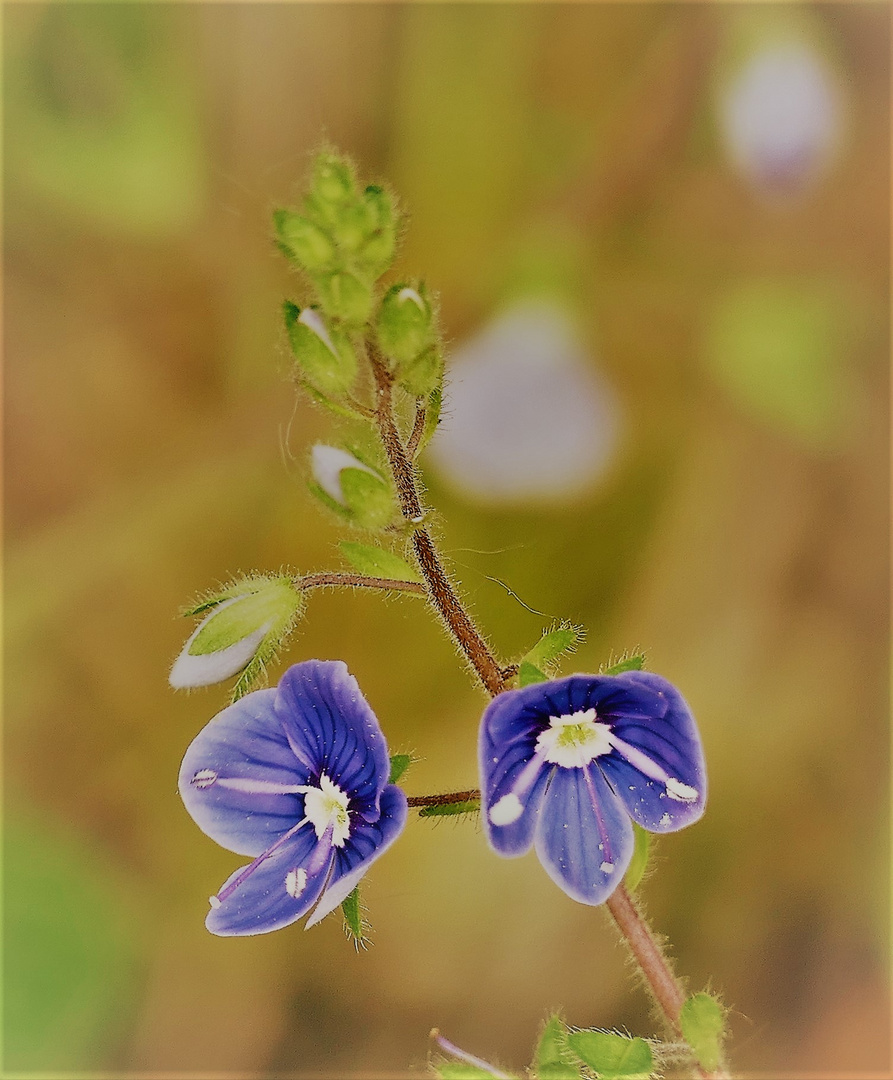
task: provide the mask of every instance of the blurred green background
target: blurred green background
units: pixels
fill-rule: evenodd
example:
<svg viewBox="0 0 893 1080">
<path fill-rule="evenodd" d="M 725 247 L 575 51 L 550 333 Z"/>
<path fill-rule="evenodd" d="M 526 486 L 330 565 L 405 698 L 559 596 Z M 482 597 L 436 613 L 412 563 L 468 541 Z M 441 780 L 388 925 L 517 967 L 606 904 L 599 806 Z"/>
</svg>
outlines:
<svg viewBox="0 0 893 1080">
<path fill-rule="evenodd" d="M 412 216 L 397 272 L 423 274 L 442 295 L 442 324 L 458 355 L 512 305 L 547 295 L 574 325 L 615 435 L 575 495 L 480 497 L 444 464 L 425 473 L 444 548 L 477 616 L 506 660 L 525 650 L 545 624 L 490 578 L 505 580 L 533 609 L 587 624 L 590 638 L 566 670 L 592 670 L 623 648 L 644 646 L 651 667 L 680 685 L 700 721 L 710 769 L 712 802 L 698 827 L 663 840 L 643 898 L 695 990 L 710 981 L 733 1009 L 733 1064 L 754 1074 L 861 1074 L 889 1069 L 888 447 L 889 263 L 889 7 L 875 4 L 765 5 L 20 4 L 4 6 L 5 148 L 5 544 L 4 1069 L 9 1073 L 381 1076 L 423 1072 L 432 1024 L 469 1050 L 517 1069 L 529 1062 L 538 1022 L 558 1004 L 570 1023 L 653 1031 L 647 999 L 628 985 L 622 952 L 602 912 L 575 904 L 554 887 L 535 861 L 491 857 L 477 823 L 414 821 L 366 881 L 374 947 L 356 955 L 334 917 L 306 936 L 299 925 L 259 939 L 214 939 L 202 928 L 208 898 L 239 861 L 199 834 L 178 801 L 175 776 L 186 744 L 227 699 L 225 687 L 175 696 L 165 676 L 190 627 L 174 615 L 189 598 L 239 570 L 337 567 L 337 526 L 318 512 L 304 485 L 307 446 L 333 435 L 329 419 L 294 397 L 279 328 L 281 298 L 302 293 L 271 243 L 270 210 L 294 199 L 311 151 L 326 137 L 356 157 L 363 177 L 393 182 Z M 483 702 L 439 628 L 416 600 L 317 594 L 286 658 L 345 658 L 380 718 L 392 747 L 421 757 L 405 780 L 410 794 L 476 784 L 476 729 Z"/>
</svg>

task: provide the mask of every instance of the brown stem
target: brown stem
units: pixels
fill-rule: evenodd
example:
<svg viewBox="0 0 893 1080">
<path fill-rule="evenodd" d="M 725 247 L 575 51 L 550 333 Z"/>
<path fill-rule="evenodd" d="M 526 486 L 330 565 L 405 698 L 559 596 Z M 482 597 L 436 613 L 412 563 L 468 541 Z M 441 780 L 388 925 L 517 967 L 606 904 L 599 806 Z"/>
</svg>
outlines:
<svg viewBox="0 0 893 1080">
<path fill-rule="evenodd" d="M 670 1026 L 677 1036 L 684 1039 L 680 1024 L 680 1015 L 686 996 L 681 984 L 672 971 L 661 948 L 633 898 L 622 882 L 607 900 L 606 905 L 647 980 L 650 990 Z M 696 1074 L 704 1080 L 726 1080 L 728 1075 L 725 1070 L 707 1071 L 697 1065 Z"/>
<path fill-rule="evenodd" d="M 491 696 L 495 696 L 505 688 L 502 670 L 459 600 L 441 564 L 434 544 L 426 529 L 418 527 L 413 532 L 412 543 L 433 604 Z M 376 415 L 380 437 L 392 471 L 403 517 L 417 527 L 424 517 L 416 485 L 414 472 L 396 427 L 393 414 L 392 376 L 377 355 L 374 346 L 370 346 L 370 360 L 376 383 L 378 405 Z"/>
<path fill-rule="evenodd" d="M 412 807 L 440 806 L 471 801 L 480 799 L 481 794 L 479 789 L 471 789 L 466 791 L 454 792 L 422 796 L 411 796 L 407 798 L 407 805 Z"/>
<path fill-rule="evenodd" d="M 338 572 L 322 572 L 306 575 L 297 579 L 296 584 L 300 589 L 305 590 L 312 588 L 330 586 L 363 587 L 393 591 L 402 591 L 416 594 L 425 595 L 427 591 L 422 583 L 416 582 Z"/>
<path fill-rule="evenodd" d="M 427 414 L 427 408 L 425 399 L 417 399 L 415 416 L 413 427 L 406 445 L 406 452 L 408 457 L 411 461 L 415 459 L 424 431 Z"/>
</svg>

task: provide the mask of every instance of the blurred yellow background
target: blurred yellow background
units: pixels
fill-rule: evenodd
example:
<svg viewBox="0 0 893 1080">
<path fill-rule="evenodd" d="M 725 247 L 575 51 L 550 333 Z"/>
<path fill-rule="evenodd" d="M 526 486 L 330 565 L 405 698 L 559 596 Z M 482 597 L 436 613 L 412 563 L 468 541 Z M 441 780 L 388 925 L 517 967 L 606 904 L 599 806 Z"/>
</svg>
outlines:
<svg viewBox="0 0 893 1080">
<path fill-rule="evenodd" d="M 165 679 L 190 625 L 174 617 L 182 603 L 237 571 L 336 568 L 339 531 L 305 491 L 307 448 L 333 436 L 331 420 L 294 397 L 280 330 L 280 301 L 303 293 L 271 242 L 270 210 L 294 201 L 311 152 L 325 137 L 356 158 L 363 178 L 391 181 L 412 216 L 396 274 L 421 274 L 441 294 L 443 330 L 469 372 L 505 314 L 547 302 L 574 331 L 574 369 L 597 398 L 602 442 L 577 483 L 560 485 L 569 458 L 555 458 L 556 492 L 497 477 L 486 492 L 434 447 L 425 476 L 443 547 L 480 623 L 504 659 L 517 658 L 554 616 L 586 624 L 590 637 L 566 670 L 593 670 L 623 648 L 645 647 L 649 666 L 679 685 L 700 721 L 712 783 L 709 810 L 697 828 L 663 839 L 643 899 L 695 990 L 709 982 L 732 1008 L 734 1067 L 771 1078 L 794 1072 L 852 1076 L 889 1069 L 888 445 L 889 267 L 889 7 L 875 4 L 765 5 L 18 4 L 4 6 L 6 415 L 4 988 L 6 1072 L 374 1077 L 423 1072 L 433 1024 L 470 1051 L 518 1070 L 529 1062 L 539 1021 L 558 1004 L 571 1024 L 654 1031 L 644 993 L 629 986 L 621 950 L 603 912 L 574 904 L 549 881 L 533 856 L 508 862 L 490 855 L 476 821 L 413 821 L 365 883 L 374 946 L 356 955 L 334 916 L 306 935 L 299 925 L 258 939 L 214 939 L 202 928 L 208 898 L 239 862 L 199 833 L 177 798 L 176 775 L 185 746 L 228 698 L 225 686 L 177 696 Z M 307 657 L 344 658 L 379 716 L 392 749 L 419 755 L 404 784 L 410 795 L 475 785 L 477 724 L 484 702 L 434 621 L 416 599 L 316 594 L 282 665 Z M 530 468 L 546 461 L 564 418 L 526 397 L 509 349 L 501 384 L 545 442 Z M 504 580 L 539 617 L 491 578 Z"/>
</svg>

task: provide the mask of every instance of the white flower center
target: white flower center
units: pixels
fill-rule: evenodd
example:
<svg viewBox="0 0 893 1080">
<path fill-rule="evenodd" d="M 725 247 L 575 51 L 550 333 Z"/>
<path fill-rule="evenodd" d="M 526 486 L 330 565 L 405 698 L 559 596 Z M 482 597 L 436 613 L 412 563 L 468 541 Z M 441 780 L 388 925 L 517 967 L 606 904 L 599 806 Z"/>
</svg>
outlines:
<svg viewBox="0 0 893 1080">
<path fill-rule="evenodd" d="M 304 789 L 305 795 L 304 808 L 305 818 L 313 824 L 318 839 L 321 839 L 328 828 L 332 827 L 332 846 L 343 847 L 350 831 L 349 812 L 347 808 L 349 797 L 324 773 L 320 776 L 319 787 L 308 787 Z"/>
<path fill-rule="evenodd" d="M 596 720 L 596 710 L 592 708 L 571 714 L 550 718 L 550 726 L 539 735 L 535 751 L 546 761 L 566 768 L 583 767 L 598 756 L 608 753 L 612 748 L 609 726 Z"/>
</svg>

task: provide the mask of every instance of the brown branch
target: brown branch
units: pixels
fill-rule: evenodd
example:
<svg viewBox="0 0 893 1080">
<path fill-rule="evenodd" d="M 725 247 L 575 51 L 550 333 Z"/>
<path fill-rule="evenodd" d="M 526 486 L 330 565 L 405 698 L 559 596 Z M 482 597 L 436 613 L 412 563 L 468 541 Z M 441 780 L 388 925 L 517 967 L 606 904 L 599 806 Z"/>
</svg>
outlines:
<svg viewBox="0 0 893 1080">
<path fill-rule="evenodd" d="M 418 398 L 416 404 L 416 409 L 413 427 L 406 445 L 406 452 L 408 457 L 411 461 L 415 459 L 424 431 L 427 414 L 427 407 L 425 398 Z"/>
<path fill-rule="evenodd" d="M 297 587 L 303 590 L 313 588 L 330 586 L 345 587 L 362 587 L 426 595 L 427 591 L 423 583 L 339 572 L 321 572 L 303 576 L 296 580 Z"/>
</svg>

